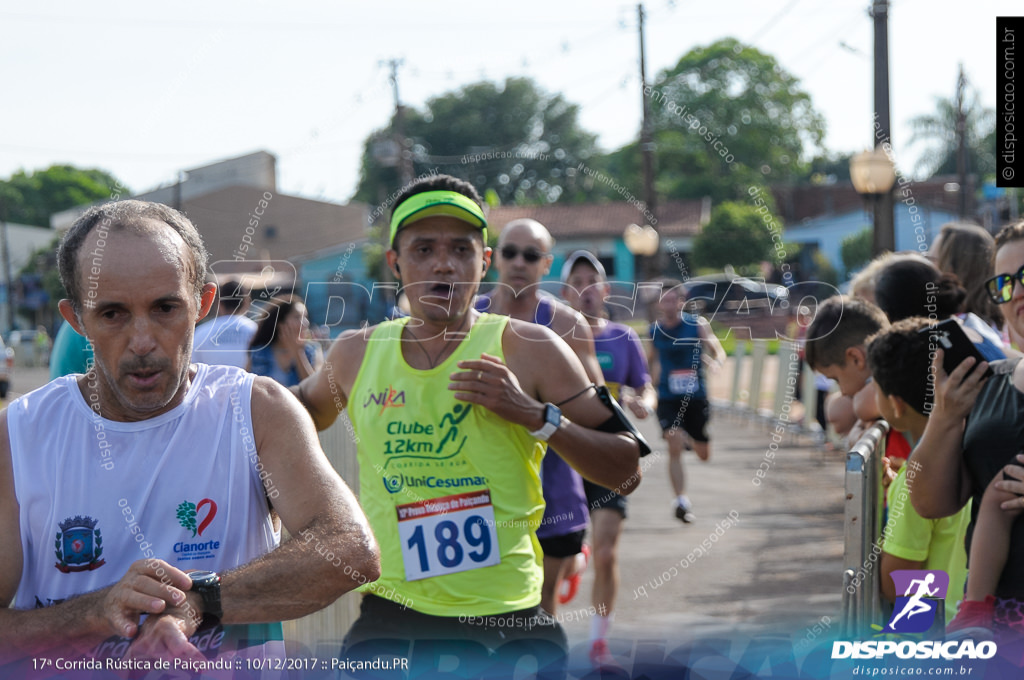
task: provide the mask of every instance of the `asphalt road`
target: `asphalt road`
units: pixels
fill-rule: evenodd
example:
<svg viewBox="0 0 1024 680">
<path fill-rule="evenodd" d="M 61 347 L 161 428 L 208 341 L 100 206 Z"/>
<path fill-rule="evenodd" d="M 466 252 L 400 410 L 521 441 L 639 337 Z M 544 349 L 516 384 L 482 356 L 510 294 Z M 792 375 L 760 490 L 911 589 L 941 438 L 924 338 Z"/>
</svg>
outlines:
<svg viewBox="0 0 1024 680">
<path fill-rule="evenodd" d="M 629 499 L 629 514 L 620 544 L 621 582 L 612 635 L 623 647 L 636 640 L 652 639 L 676 642 L 718 635 L 801 634 L 826 618 L 834 624 L 840 619 L 844 455 L 820 451 L 807 439 L 784 436 L 777 452 L 769 449 L 773 432 L 763 425 L 719 411 L 712 414 L 712 456 L 703 464 L 691 453 L 684 454 L 688 491 L 698 521 L 687 526 L 674 518 L 665 451 L 655 423 L 643 422 L 645 434 L 660 446 L 645 461 L 644 481 Z M 587 616 L 578 622 L 567 613 L 589 606 L 591 574 L 586 575 L 577 598 L 564 607 L 564 624 L 573 644 L 587 639 L 590 624 Z"/>
</svg>

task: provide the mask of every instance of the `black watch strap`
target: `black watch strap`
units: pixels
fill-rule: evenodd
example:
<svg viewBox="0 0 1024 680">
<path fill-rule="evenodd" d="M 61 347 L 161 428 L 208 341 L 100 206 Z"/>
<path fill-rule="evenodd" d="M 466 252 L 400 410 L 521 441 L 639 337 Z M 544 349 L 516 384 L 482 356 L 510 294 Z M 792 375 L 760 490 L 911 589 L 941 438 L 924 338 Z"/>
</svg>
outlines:
<svg viewBox="0 0 1024 680">
<path fill-rule="evenodd" d="M 189 573 L 192 583 L 191 591 L 198 593 L 202 600 L 203 614 L 214 617 L 219 620 L 223 618 L 223 613 L 221 601 L 221 578 L 216 572 L 208 571 L 196 571 Z"/>
</svg>

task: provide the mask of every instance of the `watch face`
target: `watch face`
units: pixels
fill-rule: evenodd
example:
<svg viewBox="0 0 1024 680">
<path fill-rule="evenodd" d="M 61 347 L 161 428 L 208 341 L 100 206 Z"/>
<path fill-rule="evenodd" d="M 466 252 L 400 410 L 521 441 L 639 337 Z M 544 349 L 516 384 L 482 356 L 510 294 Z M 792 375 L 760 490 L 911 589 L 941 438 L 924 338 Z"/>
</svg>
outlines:
<svg viewBox="0 0 1024 680">
<path fill-rule="evenodd" d="M 548 404 L 545 412 L 546 422 L 547 424 L 556 425 L 560 425 L 561 415 L 560 409 L 552 404 Z"/>
<path fill-rule="evenodd" d="M 202 586 L 215 584 L 219 582 L 219 577 L 215 572 L 209 571 L 195 571 L 188 574 L 194 585 L 198 585 Z"/>
</svg>

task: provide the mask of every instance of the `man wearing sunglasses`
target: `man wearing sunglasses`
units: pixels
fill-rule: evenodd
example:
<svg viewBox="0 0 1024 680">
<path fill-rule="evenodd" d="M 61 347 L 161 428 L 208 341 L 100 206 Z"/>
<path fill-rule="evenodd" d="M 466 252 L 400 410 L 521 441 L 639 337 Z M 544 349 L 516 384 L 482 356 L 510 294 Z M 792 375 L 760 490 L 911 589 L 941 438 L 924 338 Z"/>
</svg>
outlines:
<svg viewBox="0 0 1024 680">
<path fill-rule="evenodd" d="M 601 370 L 595 354 L 593 339 L 589 326 L 583 316 L 541 289 L 540 282 L 550 271 L 553 258 L 551 251 L 554 241 L 549 232 L 542 224 L 531 218 L 510 221 L 499 234 L 496 263 L 498 283 L 492 290 L 478 298 L 475 304 L 478 311 L 506 315 L 514 318 L 547 326 L 568 344 L 583 363 L 593 383 L 604 384 Z"/>
<path fill-rule="evenodd" d="M 294 388 L 321 430 L 330 425 L 347 405 L 358 447 L 361 501 L 381 549 L 381 578 L 364 586 L 361 614 L 346 637 L 346 655 L 398 655 L 394 642 L 431 639 L 468 664 L 488 662 L 488 650 L 528 648 L 537 654 L 542 668 L 564 662 L 565 636 L 559 624 L 540 610 L 542 571 L 536 533 L 544 508 L 539 472 L 547 443 L 583 475 L 628 494 L 639 484 L 639 440 L 600 398 L 578 358 L 552 331 L 539 325 L 473 310 L 472 302 L 491 260 L 481 199 L 471 184 L 440 174 L 403 188 L 393 208 L 387 263 L 408 296 L 410 316 L 341 335 L 332 345 L 322 368 Z"/>
<path fill-rule="evenodd" d="M 915 454 L 916 479 L 910 489 L 913 506 L 925 519 L 951 516 L 972 499 L 972 520 L 967 536 L 980 541 L 978 515 L 986 488 L 999 476 L 993 488 L 1018 495 L 1002 504 L 1003 511 L 1014 512 L 1024 508 L 1024 457 L 1018 454 L 1024 443 L 1024 365 L 1018 357 L 992 363 L 993 376 L 983 379 L 987 364 L 968 357 L 947 376 L 940 348 L 932 362 L 935 398 L 930 419 Z M 961 604 L 972 608 L 967 626 L 984 625 L 1000 632 L 1009 630 L 1019 634 L 1024 632 L 1024 621 L 1019 613 L 1024 605 L 1024 523 L 1014 522 L 1009 534 L 1008 550 L 992 599 Z M 1000 304 L 1008 325 L 1022 335 L 1024 329 L 1024 221 L 1007 226 L 996 236 L 995 275 L 985 285 L 994 303 Z M 975 566 L 972 552 L 971 574 L 974 578 Z"/>
<path fill-rule="evenodd" d="M 550 272 L 554 241 L 547 229 L 535 219 L 517 219 L 506 224 L 498 238 L 498 254 L 495 264 L 498 271 L 498 282 L 492 290 L 476 299 L 475 306 L 478 311 L 504 315 L 526 322 L 547 326 L 565 340 L 582 362 L 591 381 L 599 385 L 604 384 L 589 325 L 580 314 L 540 289 L 542 278 Z M 542 465 L 543 494 L 545 501 L 545 513 L 537 533 L 544 557 L 544 576 L 542 607 L 550 613 L 555 613 L 558 602 L 558 590 L 562 580 L 568 576 L 576 556 L 583 551 L 583 539 L 589 517 L 583 479 L 558 455 L 545 455 Z"/>
</svg>

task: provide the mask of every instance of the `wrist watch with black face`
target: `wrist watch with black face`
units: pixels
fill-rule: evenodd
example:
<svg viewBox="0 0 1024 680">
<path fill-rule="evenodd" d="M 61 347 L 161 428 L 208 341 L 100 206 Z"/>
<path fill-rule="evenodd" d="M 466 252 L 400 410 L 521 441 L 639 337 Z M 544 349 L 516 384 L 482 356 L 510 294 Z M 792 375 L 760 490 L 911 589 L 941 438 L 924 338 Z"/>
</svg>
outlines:
<svg viewBox="0 0 1024 680">
<path fill-rule="evenodd" d="M 203 608 L 203 614 L 215 617 L 219 620 L 223 617 L 221 602 L 221 579 L 217 573 L 210 571 L 193 571 L 188 574 L 192 582 L 191 590 L 201 596 Z"/>
<path fill-rule="evenodd" d="M 530 432 L 530 435 L 541 441 L 548 441 L 551 436 L 557 431 L 560 426 L 562 421 L 562 417 L 560 409 L 552 403 L 546 403 L 544 416 L 545 422 L 543 426 L 538 430 Z"/>
</svg>

